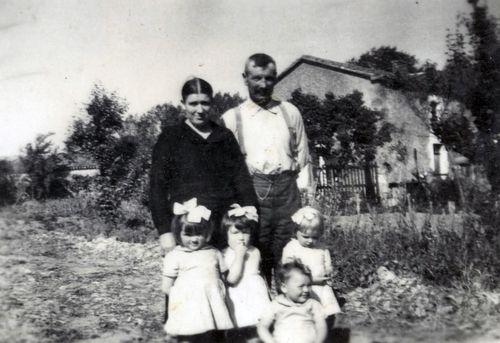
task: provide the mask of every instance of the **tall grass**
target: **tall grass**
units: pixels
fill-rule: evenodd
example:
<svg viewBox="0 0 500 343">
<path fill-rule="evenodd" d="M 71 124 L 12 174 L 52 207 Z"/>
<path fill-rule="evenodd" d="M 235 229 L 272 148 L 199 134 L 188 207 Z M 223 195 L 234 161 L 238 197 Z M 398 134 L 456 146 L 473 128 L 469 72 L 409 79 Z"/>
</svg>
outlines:
<svg viewBox="0 0 500 343">
<path fill-rule="evenodd" d="M 325 237 L 325 243 L 330 250 L 338 273 L 335 278 L 339 284 L 338 287 L 348 290 L 357 287 L 365 287 L 372 282 L 377 269 L 382 266 L 399 273 L 409 273 L 420 276 L 426 283 L 443 286 L 466 286 L 475 284 L 487 289 L 498 286 L 500 279 L 500 231 L 493 217 L 490 224 L 483 218 L 471 213 L 462 213 L 458 216 L 460 220 L 453 220 L 452 215 L 438 216 L 430 214 L 389 213 L 383 214 L 372 213 L 364 215 L 347 217 L 331 217 L 327 220 L 328 228 Z"/>
</svg>

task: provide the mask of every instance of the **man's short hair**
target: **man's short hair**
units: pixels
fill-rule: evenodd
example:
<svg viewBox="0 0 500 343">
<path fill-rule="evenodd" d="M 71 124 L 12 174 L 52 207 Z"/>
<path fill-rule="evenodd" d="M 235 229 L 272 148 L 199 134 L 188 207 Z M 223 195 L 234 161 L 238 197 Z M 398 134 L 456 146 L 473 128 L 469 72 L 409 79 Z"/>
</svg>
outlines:
<svg viewBox="0 0 500 343">
<path fill-rule="evenodd" d="M 245 73 L 247 73 L 247 69 L 249 62 L 253 62 L 256 67 L 260 67 L 262 68 L 266 67 L 271 63 L 275 65 L 276 67 L 276 63 L 274 59 L 270 56 L 266 54 L 262 53 L 257 53 L 252 55 L 247 59 L 247 60 L 245 64 Z"/>
</svg>

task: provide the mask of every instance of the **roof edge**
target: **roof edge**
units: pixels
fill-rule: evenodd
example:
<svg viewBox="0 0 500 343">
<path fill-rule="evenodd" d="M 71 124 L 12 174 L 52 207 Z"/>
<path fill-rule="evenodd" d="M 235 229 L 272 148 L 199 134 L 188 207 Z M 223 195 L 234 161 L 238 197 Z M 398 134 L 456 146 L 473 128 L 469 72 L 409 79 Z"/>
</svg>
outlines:
<svg viewBox="0 0 500 343">
<path fill-rule="evenodd" d="M 390 76 L 391 74 L 384 71 L 355 66 L 351 64 L 338 62 L 331 60 L 324 59 L 316 57 L 309 55 L 303 55 L 293 62 L 278 75 L 277 80 L 279 82 L 297 68 L 300 64 L 304 63 L 321 67 L 364 78 L 374 82 Z"/>
</svg>

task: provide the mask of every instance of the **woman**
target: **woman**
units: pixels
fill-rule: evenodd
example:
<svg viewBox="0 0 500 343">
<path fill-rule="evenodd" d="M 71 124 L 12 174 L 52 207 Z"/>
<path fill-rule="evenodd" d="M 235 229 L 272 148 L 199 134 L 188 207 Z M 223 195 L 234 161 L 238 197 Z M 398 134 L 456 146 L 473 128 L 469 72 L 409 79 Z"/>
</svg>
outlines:
<svg viewBox="0 0 500 343">
<path fill-rule="evenodd" d="M 192 198 L 197 198 L 199 204 L 209 208 L 214 216 L 221 218 L 231 204 L 236 203 L 255 206 L 257 202 L 252 182 L 238 144 L 231 131 L 216 124 L 209 119 L 213 92 L 209 83 L 199 78 L 194 78 L 187 81 L 182 88 L 182 103 L 186 119 L 181 123 L 165 128 L 159 137 L 153 151 L 151 175 L 151 210 L 154 223 L 160 233 L 160 245 L 164 251 L 171 250 L 175 245 L 175 240 L 170 230 L 170 224 L 173 216 L 172 207 L 174 202 L 181 203 Z M 216 231 L 213 243 L 217 245 L 219 236 Z"/>
</svg>

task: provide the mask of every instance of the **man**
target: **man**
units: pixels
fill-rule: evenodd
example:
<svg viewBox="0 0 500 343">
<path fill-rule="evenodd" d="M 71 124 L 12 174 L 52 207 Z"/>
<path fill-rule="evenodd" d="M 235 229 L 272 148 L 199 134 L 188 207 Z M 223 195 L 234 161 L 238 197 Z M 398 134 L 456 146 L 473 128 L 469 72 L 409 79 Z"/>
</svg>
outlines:
<svg viewBox="0 0 500 343">
<path fill-rule="evenodd" d="M 297 184 L 299 180 L 302 189 L 310 190 L 311 181 L 310 162 L 307 139 L 301 115 L 298 109 L 290 103 L 272 98 L 277 76 L 276 64 L 272 57 L 265 54 L 254 54 L 248 58 L 243 75 L 244 81 L 248 89 L 249 99 L 239 106 L 226 112 L 222 117 L 225 126 L 231 130 L 237 139 L 253 178 L 254 187 L 256 191 L 260 208 L 260 228 L 256 242 L 262 254 L 262 269 L 267 282 L 271 284 L 273 267 L 279 263 L 283 248 L 293 234 L 293 225 L 290 217 L 301 207 L 300 194 Z"/>
</svg>

